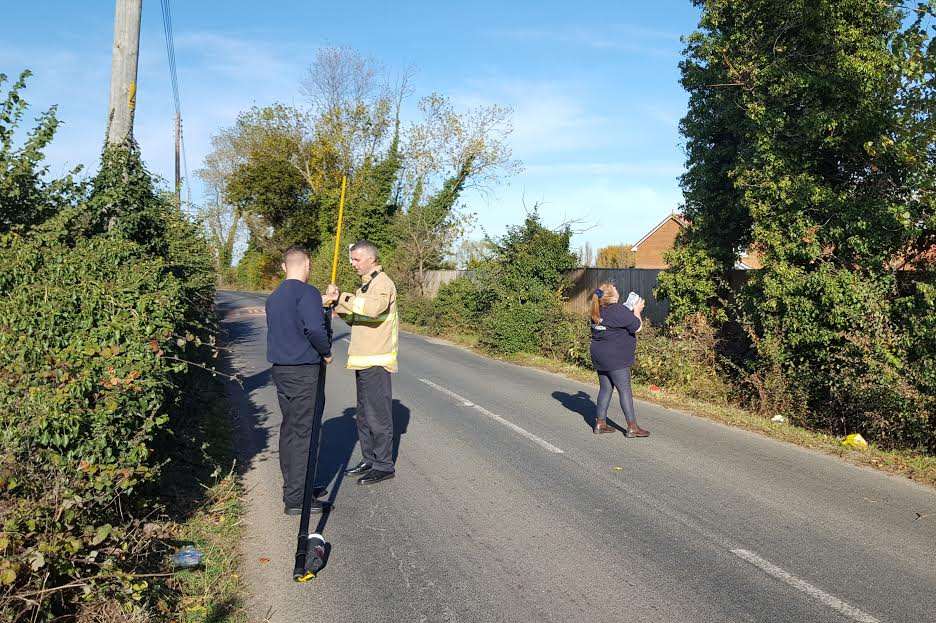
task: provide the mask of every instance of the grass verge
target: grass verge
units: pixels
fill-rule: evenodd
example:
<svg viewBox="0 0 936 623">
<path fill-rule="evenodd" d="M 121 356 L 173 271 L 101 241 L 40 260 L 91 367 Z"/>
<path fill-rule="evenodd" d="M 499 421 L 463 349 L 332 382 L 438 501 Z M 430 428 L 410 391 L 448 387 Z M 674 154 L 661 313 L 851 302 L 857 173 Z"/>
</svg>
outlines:
<svg viewBox="0 0 936 623">
<path fill-rule="evenodd" d="M 841 458 L 851 463 L 906 477 L 922 484 L 936 488 L 936 457 L 909 451 L 884 450 L 871 445 L 867 450 L 857 450 L 841 445 L 841 439 L 831 435 L 788 424 L 776 423 L 765 417 L 737 407 L 712 404 L 677 394 L 663 389 L 651 390 L 650 386 L 635 383 L 633 387 L 635 397 L 665 407 L 678 410 L 689 415 L 702 417 Z M 478 348 L 478 336 L 459 334 L 439 336 L 423 327 L 405 323 L 401 326 L 405 331 L 438 339 L 470 350 L 482 356 L 560 374 L 568 378 L 590 384 L 596 384 L 595 373 L 591 370 L 538 355 L 521 353 L 513 356 L 497 358 Z"/>
<path fill-rule="evenodd" d="M 196 376 L 183 412 L 190 415 L 171 441 L 176 449 L 163 477 L 163 492 L 171 516 L 166 531 L 170 537 L 167 542 L 172 548 L 191 544 L 203 554 L 202 566 L 176 572 L 167 584 L 173 595 L 170 620 L 187 623 L 246 623 L 244 585 L 239 575 L 239 545 L 242 535 L 241 519 L 243 510 L 242 490 L 234 466 L 232 419 L 224 388 L 220 380 L 205 373 Z"/>
</svg>

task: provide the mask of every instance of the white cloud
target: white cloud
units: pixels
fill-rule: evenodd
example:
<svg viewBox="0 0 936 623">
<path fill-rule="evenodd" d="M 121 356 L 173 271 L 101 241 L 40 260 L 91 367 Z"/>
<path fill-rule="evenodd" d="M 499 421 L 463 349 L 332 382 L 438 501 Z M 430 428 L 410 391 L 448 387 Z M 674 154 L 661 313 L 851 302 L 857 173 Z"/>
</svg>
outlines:
<svg viewBox="0 0 936 623">
<path fill-rule="evenodd" d="M 614 125 L 610 119 L 589 113 L 583 97 L 568 94 L 586 92 L 583 87 L 562 83 L 558 81 L 540 82 L 498 77 L 485 79 L 474 79 L 469 82 L 470 90 L 456 94 L 453 101 L 462 106 L 488 105 L 495 103 L 508 106 L 513 110 L 513 132 L 509 140 L 515 156 L 523 160 L 531 160 L 541 156 L 584 149 L 593 150 L 608 146 L 613 141 Z"/>
<path fill-rule="evenodd" d="M 199 76 L 212 76 L 241 81 L 253 81 L 260 92 L 268 90 L 270 84 L 280 85 L 286 82 L 296 84 L 311 58 L 303 59 L 301 49 L 287 44 L 279 43 L 275 45 L 264 41 L 259 41 L 212 32 L 203 31 L 182 33 L 175 37 L 177 55 L 189 59 L 189 64 L 198 66 Z"/>
</svg>

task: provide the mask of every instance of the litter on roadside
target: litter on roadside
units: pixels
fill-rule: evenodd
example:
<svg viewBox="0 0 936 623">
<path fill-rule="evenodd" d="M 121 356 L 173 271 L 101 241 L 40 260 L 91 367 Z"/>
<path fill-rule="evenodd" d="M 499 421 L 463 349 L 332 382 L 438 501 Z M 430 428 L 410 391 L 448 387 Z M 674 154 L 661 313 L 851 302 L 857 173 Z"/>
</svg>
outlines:
<svg viewBox="0 0 936 623">
<path fill-rule="evenodd" d="M 186 545 L 179 550 L 172 558 L 173 565 L 180 568 L 191 568 L 196 567 L 202 563 L 203 553 L 191 545 Z"/>
<path fill-rule="evenodd" d="M 869 447 L 867 442 L 859 433 L 855 433 L 846 436 L 844 440 L 842 441 L 842 445 L 858 449 L 866 449 Z"/>
</svg>

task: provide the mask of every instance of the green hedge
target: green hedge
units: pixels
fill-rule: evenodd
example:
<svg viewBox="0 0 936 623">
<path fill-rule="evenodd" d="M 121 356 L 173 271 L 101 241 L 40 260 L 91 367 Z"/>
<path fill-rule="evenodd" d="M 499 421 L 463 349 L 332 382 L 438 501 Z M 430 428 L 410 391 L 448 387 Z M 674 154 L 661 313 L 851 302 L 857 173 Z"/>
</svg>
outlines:
<svg viewBox="0 0 936 623">
<path fill-rule="evenodd" d="M 210 309 L 191 297 L 193 284 L 174 274 L 187 271 L 165 258 L 151 256 L 141 245 L 114 235 L 102 235 L 65 244 L 51 236 L 6 235 L 0 245 L 0 475 L 0 611 L 12 615 L 35 591 L 70 585 L 82 590 L 54 591 L 45 596 L 40 609 L 48 614 L 69 613 L 86 588 L 95 599 L 132 600 L 143 596 L 148 583 L 134 579 L 133 572 L 149 554 L 148 541 L 139 534 L 147 500 L 140 488 L 155 478 L 159 461 L 155 440 L 159 429 L 167 426 L 187 365 L 178 360 L 197 358 L 201 338 L 197 331 Z"/>
<path fill-rule="evenodd" d="M 208 248 L 198 231 L 174 206 L 156 194 L 135 146 L 108 150 L 87 195 L 58 204 L 58 213 L 40 223 L 24 223 L 10 217 L 11 226 L 0 235 L 0 621 L 46 621 L 75 615 L 84 605 L 107 602 L 143 605 L 153 594 L 153 580 L 139 576 L 142 571 L 162 571 L 164 562 L 155 552 L 153 537 L 145 529 L 145 520 L 158 510 L 155 485 L 188 371 L 190 361 L 203 366 L 209 359 L 214 276 Z"/>
</svg>

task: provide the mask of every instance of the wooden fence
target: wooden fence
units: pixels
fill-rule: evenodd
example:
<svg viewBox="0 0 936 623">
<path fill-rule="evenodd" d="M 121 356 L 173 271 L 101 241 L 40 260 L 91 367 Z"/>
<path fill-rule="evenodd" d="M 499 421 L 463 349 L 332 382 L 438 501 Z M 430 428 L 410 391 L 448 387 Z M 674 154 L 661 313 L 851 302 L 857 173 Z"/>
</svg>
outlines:
<svg viewBox="0 0 936 623">
<path fill-rule="evenodd" d="M 460 277 L 470 276 L 473 271 L 467 270 L 431 270 L 426 272 L 425 282 L 423 285 L 423 291 L 426 297 L 434 299 L 442 285 L 449 283 Z"/>
<path fill-rule="evenodd" d="M 653 295 L 662 269 L 619 269 L 581 268 L 569 272 L 567 276 L 571 284 L 564 294 L 566 298 L 564 306 L 567 310 L 586 315 L 590 312 L 590 296 L 601 283 L 613 283 L 624 299 L 631 290 L 647 300 L 643 316 L 656 325 L 662 325 L 670 309 L 667 300 L 659 300 Z M 436 296 L 440 287 L 460 277 L 471 277 L 473 270 L 438 270 L 427 272 L 426 295 L 432 298 Z M 729 276 L 731 287 L 739 291 L 754 271 L 735 269 Z"/>
<path fill-rule="evenodd" d="M 590 298 L 595 289 L 602 283 L 611 283 L 615 285 L 623 300 L 632 290 L 646 300 L 643 316 L 656 325 L 663 324 L 669 309 L 668 301 L 656 299 L 653 293 L 658 281 L 659 269 L 616 269 L 582 268 L 569 272 L 568 277 L 572 284 L 565 294 L 567 298 L 565 305 L 566 309 L 577 313 L 586 314 L 590 313 Z"/>
</svg>

